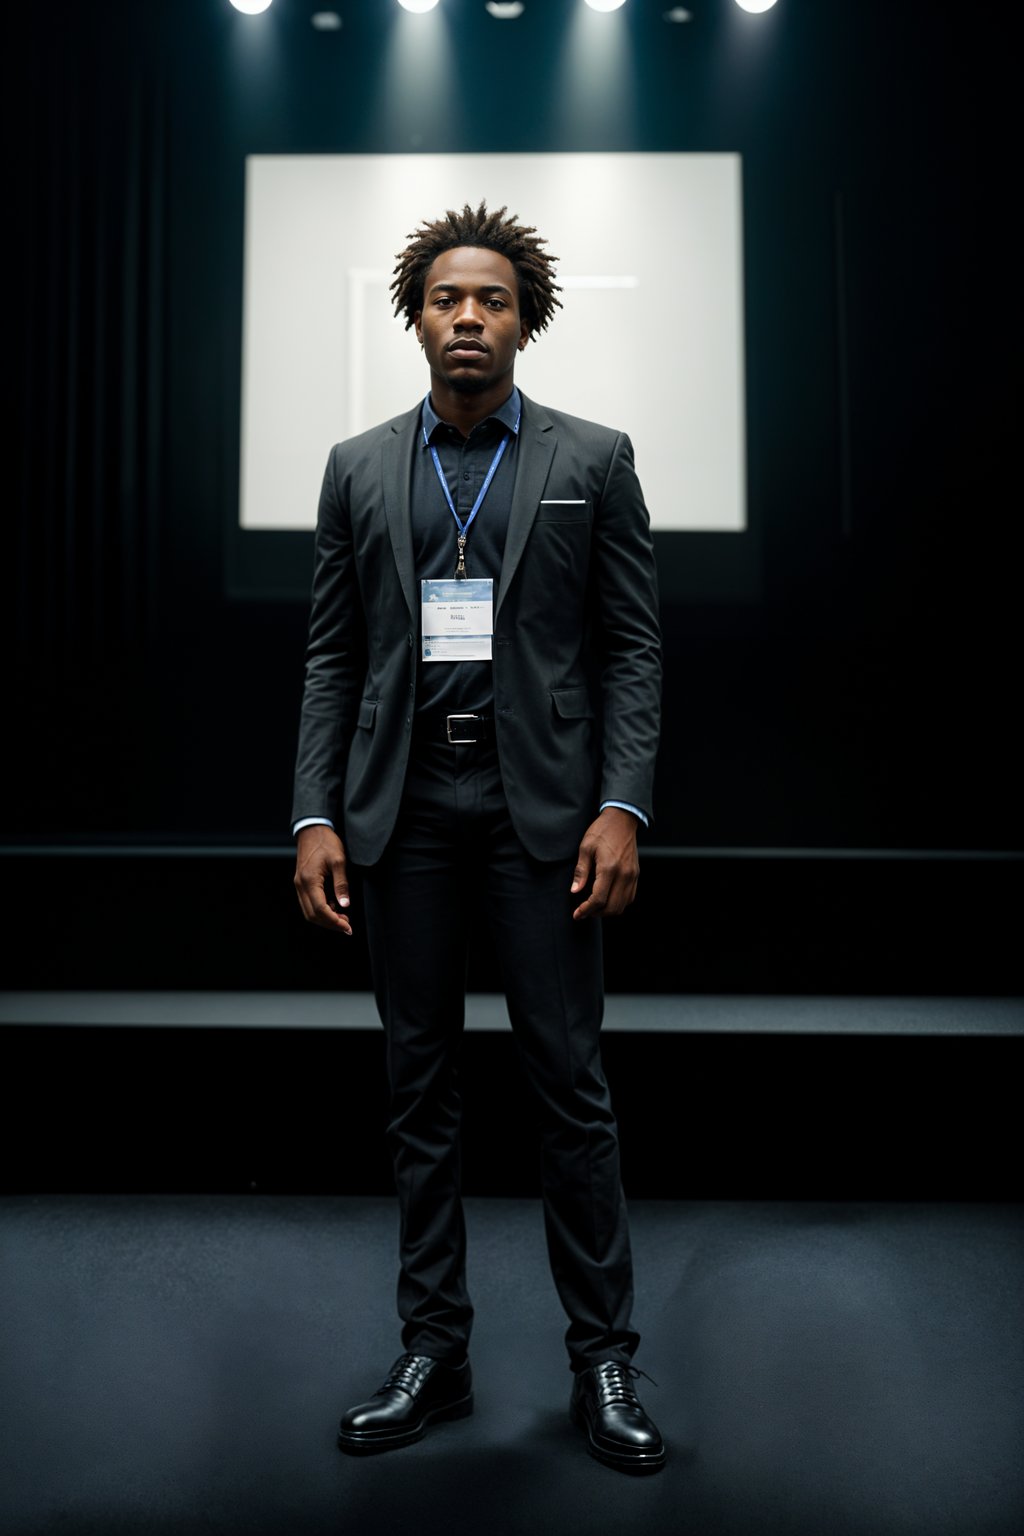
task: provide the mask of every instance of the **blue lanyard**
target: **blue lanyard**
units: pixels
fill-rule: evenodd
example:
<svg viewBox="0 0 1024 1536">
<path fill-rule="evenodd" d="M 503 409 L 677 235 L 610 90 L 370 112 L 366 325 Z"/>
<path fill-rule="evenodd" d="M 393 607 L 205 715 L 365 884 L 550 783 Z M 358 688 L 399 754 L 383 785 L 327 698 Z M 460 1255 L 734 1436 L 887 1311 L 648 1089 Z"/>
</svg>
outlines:
<svg viewBox="0 0 1024 1536">
<path fill-rule="evenodd" d="M 468 532 L 483 502 L 511 436 L 518 433 L 521 416 L 517 416 L 513 429 L 506 432 L 496 451 L 483 484 L 465 523 L 459 518 L 442 468 L 437 450 L 428 440 L 426 426 L 422 428 L 425 447 L 429 447 L 439 482 L 458 529 L 457 542 L 459 551 L 455 579 L 461 580 L 466 578 L 464 553 Z"/>
</svg>

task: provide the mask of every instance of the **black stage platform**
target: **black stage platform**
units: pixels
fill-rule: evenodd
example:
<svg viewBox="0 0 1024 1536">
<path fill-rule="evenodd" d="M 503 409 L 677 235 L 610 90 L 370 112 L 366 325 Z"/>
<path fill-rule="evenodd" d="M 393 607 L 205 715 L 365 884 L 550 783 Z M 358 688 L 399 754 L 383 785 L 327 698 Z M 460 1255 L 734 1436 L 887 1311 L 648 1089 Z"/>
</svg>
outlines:
<svg viewBox="0 0 1024 1536">
<path fill-rule="evenodd" d="M 375 1389 L 398 1347 L 393 1313 L 395 1212 L 390 1200 L 262 1196 L 28 1197 L 0 1201 L 0 1307 L 4 1336 L 0 1424 L 4 1536 L 193 1536 L 313 1536 L 760 1536 L 1016 1536 L 1024 1519 L 1022 1445 L 1024 1225 L 1019 1208 L 988 1205 L 636 1202 L 632 1208 L 642 1366 L 659 1384 L 638 1383 L 670 1447 L 663 1474 L 631 1480 L 592 1461 L 566 1415 L 569 1380 L 561 1339 L 563 1322 L 545 1264 L 540 1207 L 531 1201 L 470 1200 L 470 1280 L 476 1301 L 476 1415 L 391 1455 L 353 1461 L 334 1448 L 336 1418 L 347 1403 Z"/>
<path fill-rule="evenodd" d="M 1018 1200 L 1019 1085 L 1024 1036 L 1024 1005 L 1019 997 L 716 996 L 612 993 L 601 1047 L 622 1135 L 624 1184 L 631 1199 Z M 390 1195 L 393 1188 L 384 1135 L 386 1116 L 384 1039 L 368 995 L 356 992 L 67 991 L 0 993 L 0 1046 L 10 1097 L 30 1118 L 0 1123 L 0 1193 L 264 1193 Z M 541 1192 L 532 1105 L 499 995 L 472 994 L 460 1061 L 467 1194 L 533 1198 Z"/>
</svg>

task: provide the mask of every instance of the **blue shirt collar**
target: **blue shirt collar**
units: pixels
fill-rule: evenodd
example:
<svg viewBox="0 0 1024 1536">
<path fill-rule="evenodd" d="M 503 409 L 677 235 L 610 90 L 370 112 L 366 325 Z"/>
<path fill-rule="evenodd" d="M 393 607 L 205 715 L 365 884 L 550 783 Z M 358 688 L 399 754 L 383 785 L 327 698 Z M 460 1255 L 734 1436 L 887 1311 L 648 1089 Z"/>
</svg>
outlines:
<svg viewBox="0 0 1024 1536">
<path fill-rule="evenodd" d="M 517 387 L 513 386 L 511 393 L 502 405 L 484 420 L 499 422 L 515 435 L 521 412 L 521 398 Z M 432 439 L 436 428 L 444 423 L 434 410 L 429 393 L 423 402 L 421 418 L 422 426 L 426 433 L 428 442 Z"/>
</svg>

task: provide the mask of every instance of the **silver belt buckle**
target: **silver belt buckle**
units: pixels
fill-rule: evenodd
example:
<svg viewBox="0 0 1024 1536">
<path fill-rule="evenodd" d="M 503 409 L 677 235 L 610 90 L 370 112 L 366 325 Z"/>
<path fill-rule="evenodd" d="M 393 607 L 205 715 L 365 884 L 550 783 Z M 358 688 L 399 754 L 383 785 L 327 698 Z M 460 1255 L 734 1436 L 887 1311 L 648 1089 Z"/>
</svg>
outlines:
<svg viewBox="0 0 1024 1536">
<path fill-rule="evenodd" d="M 451 744 L 474 744 L 478 743 L 478 737 L 459 737 L 453 735 L 453 721 L 473 720 L 477 721 L 483 718 L 476 714 L 449 714 L 446 718 L 447 741 Z"/>
</svg>

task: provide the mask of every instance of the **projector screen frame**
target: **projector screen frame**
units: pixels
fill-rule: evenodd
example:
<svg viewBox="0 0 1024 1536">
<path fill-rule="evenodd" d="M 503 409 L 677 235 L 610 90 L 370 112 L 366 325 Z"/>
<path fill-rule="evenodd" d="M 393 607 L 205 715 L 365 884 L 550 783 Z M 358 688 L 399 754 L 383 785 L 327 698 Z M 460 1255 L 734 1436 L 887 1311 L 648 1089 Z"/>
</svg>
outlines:
<svg viewBox="0 0 1024 1536">
<path fill-rule="evenodd" d="M 739 155 L 684 156 L 667 154 L 554 157 L 575 162 L 612 160 L 622 166 L 634 162 L 671 162 L 673 167 L 686 160 L 721 162 L 735 167 L 736 211 L 736 300 L 739 352 L 737 465 L 733 468 L 740 488 L 740 514 L 746 526 L 721 528 L 665 529 L 654 525 L 663 603 L 755 602 L 761 593 L 761 547 L 755 498 L 750 494 L 747 392 L 744 346 L 746 298 L 742 167 Z M 243 240 L 243 302 L 234 361 L 241 390 L 229 409 L 231 442 L 224 470 L 233 482 L 228 491 L 229 516 L 224 529 L 226 588 L 231 599 L 306 603 L 309 597 L 313 552 L 312 528 L 240 527 L 246 469 L 242 430 L 249 405 L 245 375 L 248 310 L 252 303 L 247 265 L 252 262 L 250 221 L 246 212 Z M 247 194 L 251 185 L 254 164 L 367 159 L 360 156 L 245 156 L 244 175 Z M 316 437 L 318 459 L 324 464 L 331 444 L 347 434 L 326 423 Z M 629 424 L 615 418 L 615 405 L 599 411 L 579 411 L 630 430 Z M 650 501 L 644 456 L 642 444 L 637 447 L 637 469 Z M 571 411 L 574 402 L 551 398 L 539 388 L 535 397 Z M 502 161 L 502 156 L 483 157 L 443 156 L 437 159 Z M 542 346 L 557 347 L 557 336 L 543 336 Z M 523 367 L 519 381 L 529 394 L 531 385 Z M 315 491 L 308 489 L 303 498 L 315 509 Z M 395 161 L 423 157 L 370 157 Z"/>
</svg>

